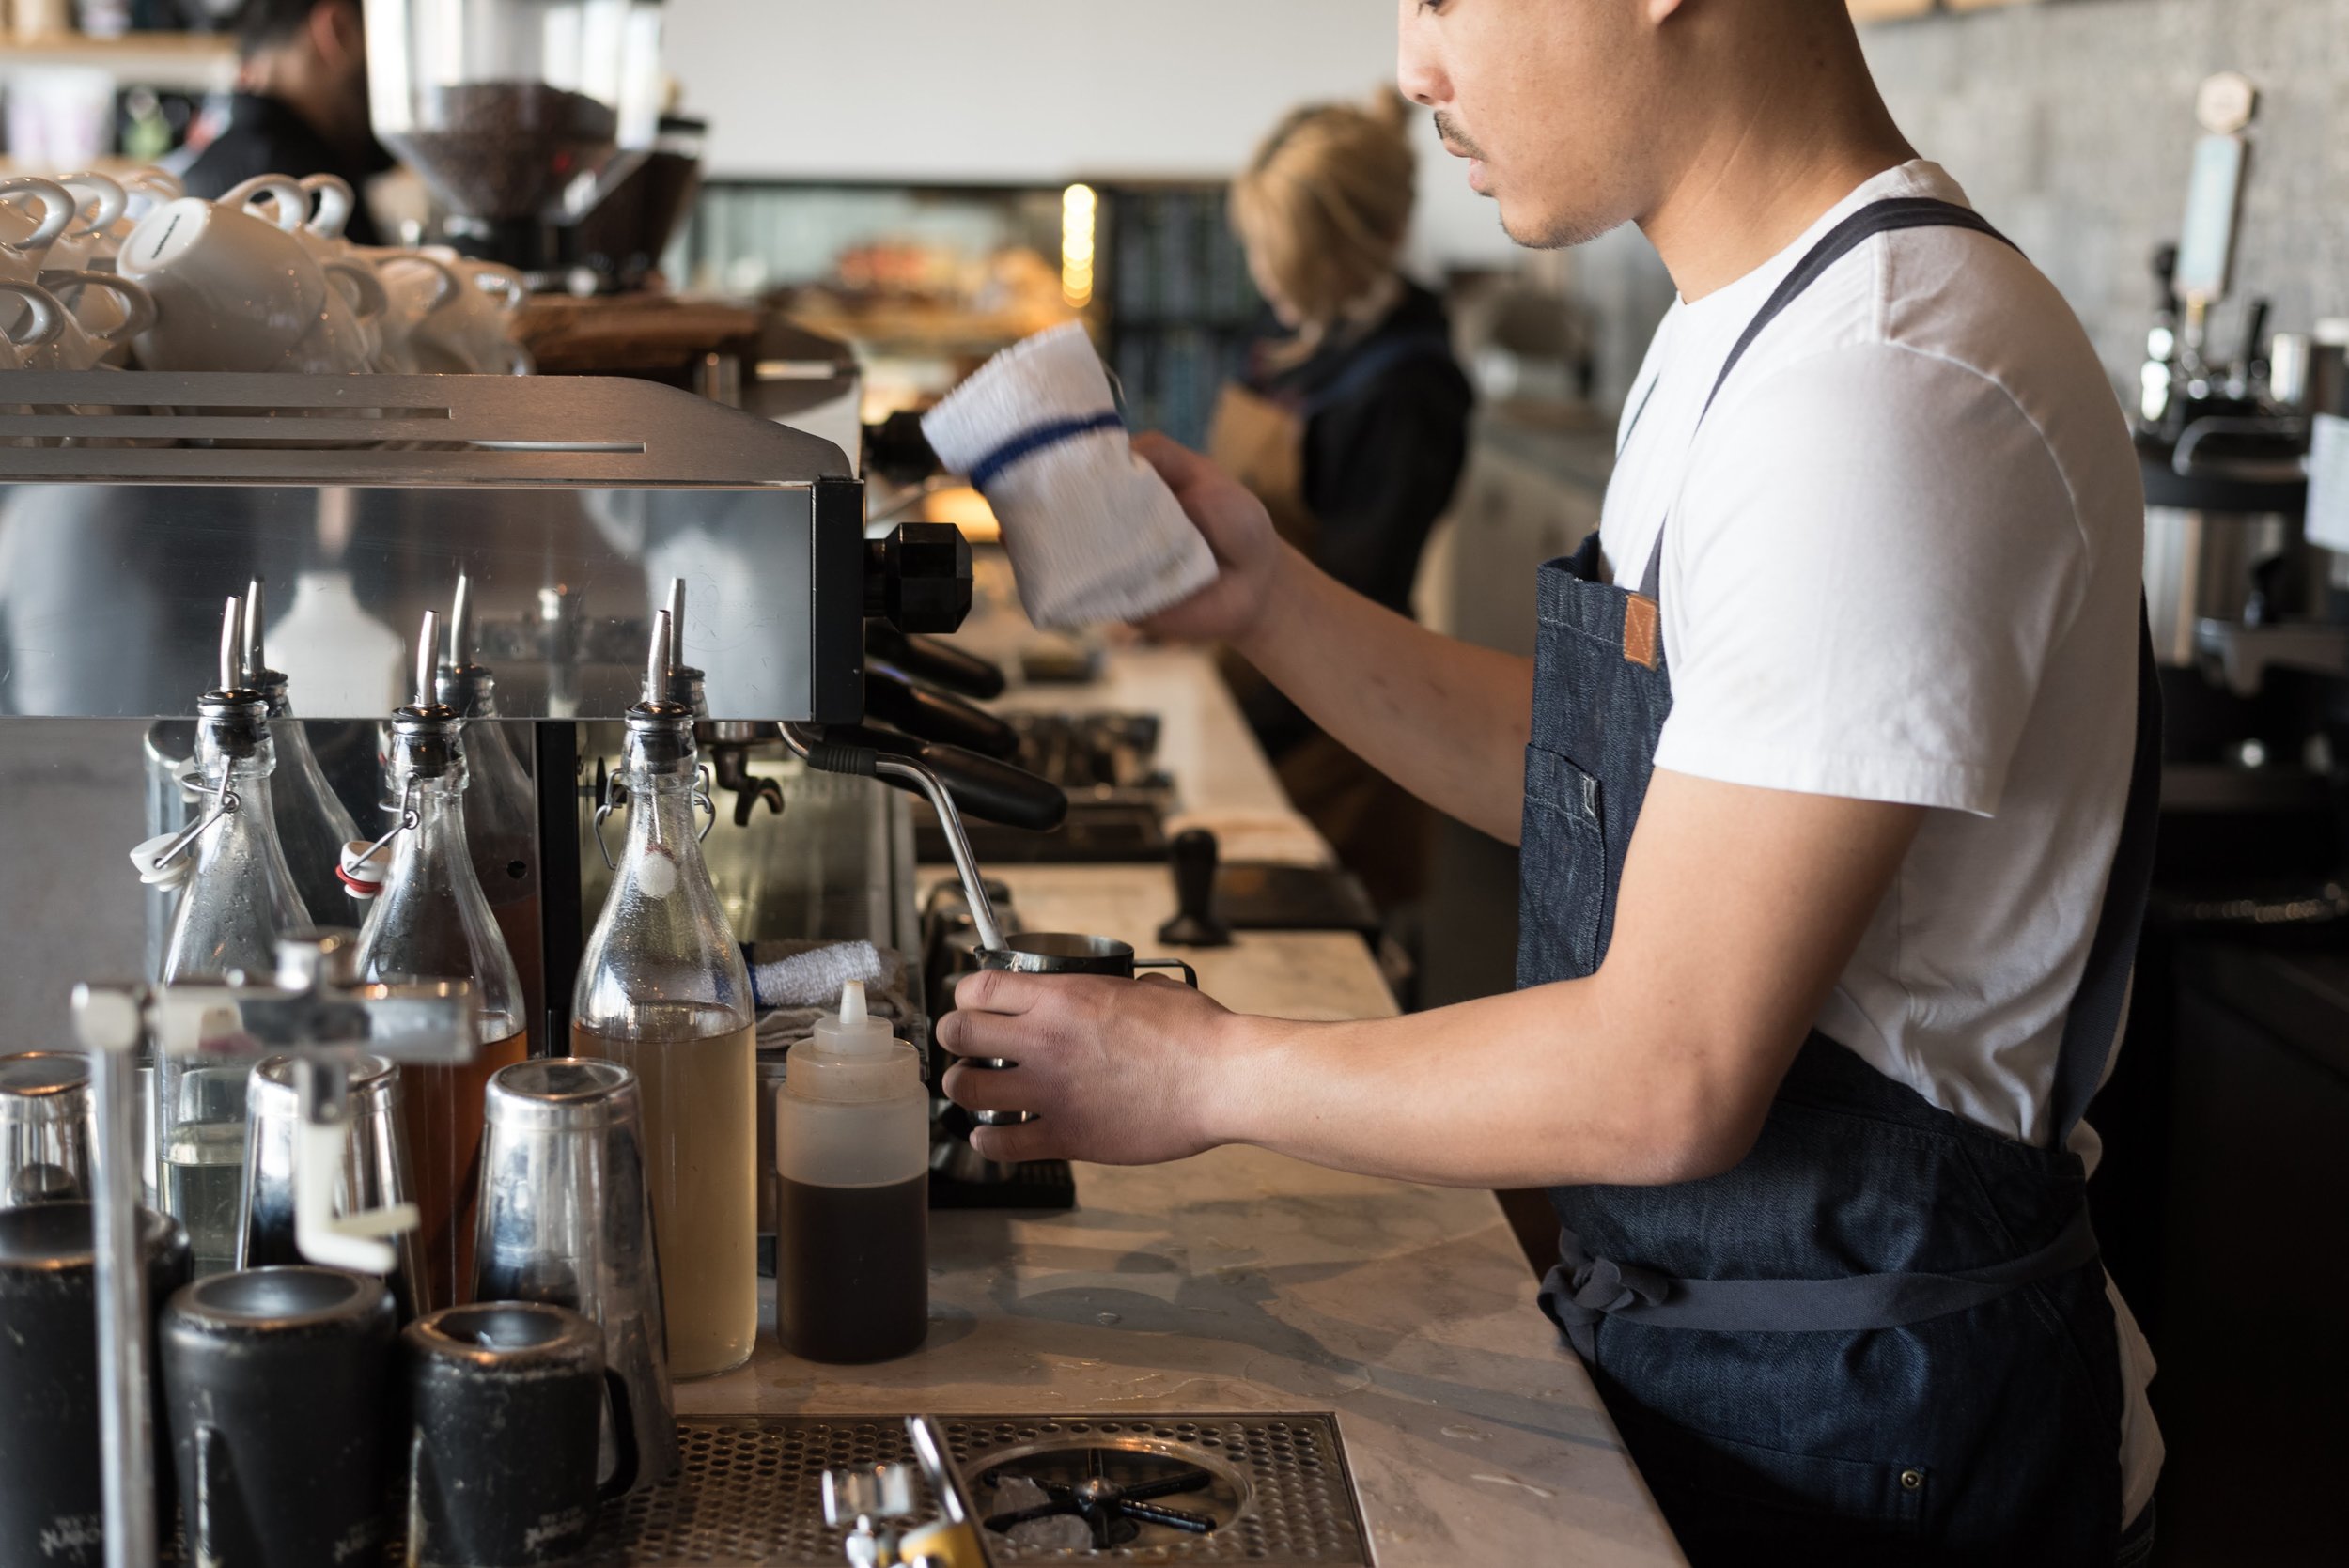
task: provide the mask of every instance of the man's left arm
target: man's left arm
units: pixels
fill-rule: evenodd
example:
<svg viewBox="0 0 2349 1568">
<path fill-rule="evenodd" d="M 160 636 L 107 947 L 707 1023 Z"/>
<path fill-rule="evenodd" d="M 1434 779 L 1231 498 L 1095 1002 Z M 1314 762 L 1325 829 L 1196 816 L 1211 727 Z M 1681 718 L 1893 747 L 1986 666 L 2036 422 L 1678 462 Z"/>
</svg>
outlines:
<svg viewBox="0 0 2349 1568">
<path fill-rule="evenodd" d="M 1180 985 L 988 972 L 964 979 L 938 1037 L 956 1055 L 1010 1058 L 1013 1069 L 950 1068 L 944 1088 L 967 1108 L 1037 1111 L 1031 1124 L 977 1130 L 978 1151 L 997 1160 L 1065 1157 L 1129 1165 L 1182 1157 L 1222 1143 L 1252 1143 L 1332 1167 L 1435 1184 L 1495 1188 L 1680 1182 L 1727 1170 L 1750 1150 L 1782 1078 L 1893 880 L 1922 817 L 1923 808 L 1730 784 L 1660 769 L 1655 774 L 1627 855 L 1610 952 L 1595 975 L 1400 1018 L 1311 1024 L 1234 1015 Z"/>
</svg>

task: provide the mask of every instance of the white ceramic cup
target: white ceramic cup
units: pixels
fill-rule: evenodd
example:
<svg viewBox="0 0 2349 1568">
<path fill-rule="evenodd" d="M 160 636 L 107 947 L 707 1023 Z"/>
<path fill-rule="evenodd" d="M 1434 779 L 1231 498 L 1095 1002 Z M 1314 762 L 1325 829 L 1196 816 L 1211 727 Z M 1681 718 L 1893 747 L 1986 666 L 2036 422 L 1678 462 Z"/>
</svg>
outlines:
<svg viewBox="0 0 2349 1568">
<path fill-rule="evenodd" d="M 460 305 L 466 283 L 455 270 L 437 257 L 405 250 L 353 248 L 353 256 L 372 265 L 388 299 L 388 307 L 380 319 L 381 345 L 372 367 L 384 374 L 428 374 L 416 339 L 430 318 Z"/>
<path fill-rule="evenodd" d="M 112 177 L 92 170 L 58 177 L 57 182 L 77 199 L 77 221 L 54 243 L 44 260 L 44 270 L 78 271 L 111 267 L 121 241 L 117 231 L 130 206 L 130 194 L 124 186 Z"/>
<path fill-rule="evenodd" d="M 0 279 L 0 297 L 11 304 L 17 323 L 0 331 L 0 369 L 29 368 L 28 356 L 60 338 L 70 315 L 60 302 L 36 284 Z"/>
<path fill-rule="evenodd" d="M 338 236 L 356 198 L 348 183 L 334 176 L 314 176 L 300 181 L 282 175 L 265 175 L 248 179 L 226 193 L 217 204 L 272 223 L 301 244 L 325 274 L 331 287 L 323 310 L 319 339 L 331 368 L 351 370 L 376 369 L 382 353 L 382 321 L 390 301 L 372 265 Z M 332 221 L 331 233 L 312 224 L 312 207 L 315 198 L 321 216 Z"/>
<path fill-rule="evenodd" d="M 46 179 L 27 176 L 0 179 L 0 281 L 34 284 L 50 250 L 74 222 L 77 214 L 75 196 L 63 186 Z M 14 334 L 27 308 L 20 296 L 0 296 L 0 334 Z"/>
<path fill-rule="evenodd" d="M 138 283 L 111 272 L 89 270 L 52 270 L 42 272 L 39 285 L 59 303 L 65 317 L 55 335 L 26 353 L 25 367 L 56 370 L 86 370 L 108 363 L 125 352 L 132 339 L 154 324 L 158 311 L 151 296 Z M 109 302 L 102 327 L 91 308 L 95 296 Z"/>
<path fill-rule="evenodd" d="M 447 247 L 433 246 L 416 253 L 448 265 L 463 286 L 455 303 L 427 318 L 410 337 L 411 348 L 421 370 L 429 373 L 485 374 L 529 374 L 534 367 L 528 354 L 514 338 L 514 320 L 527 302 L 527 289 L 520 273 L 504 266 L 464 257 Z"/>
<path fill-rule="evenodd" d="M 117 260 L 122 274 L 145 286 L 153 297 L 159 318 L 136 339 L 137 358 L 148 369 L 332 371 L 363 368 L 366 346 L 354 295 L 381 309 L 381 287 L 348 263 L 331 263 L 349 290 L 329 283 L 329 273 L 291 234 L 232 205 L 182 197 L 160 206 L 139 223 Z M 288 179 L 288 200 L 301 201 L 299 187 Z"/>
</svg>

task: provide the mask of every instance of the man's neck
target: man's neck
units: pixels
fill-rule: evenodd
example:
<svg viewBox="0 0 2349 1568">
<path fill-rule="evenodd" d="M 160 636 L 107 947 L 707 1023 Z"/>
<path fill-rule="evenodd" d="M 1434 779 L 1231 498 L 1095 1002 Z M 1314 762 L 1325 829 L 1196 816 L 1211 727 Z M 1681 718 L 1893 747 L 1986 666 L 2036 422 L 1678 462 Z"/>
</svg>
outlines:
<svg viewBox="0 0 2349 1568">
<path fill-rule="evenodd" d="M 1663 258 L 1683 300 L 1694 302 L 1743 277 L 1799 239 L 1817 220 L 1868 179 L 1916 157 L 1879 100 L 1855 48 L 1850 59 L 1814 56 L 1815 73 L 1766 76 L 1775 85 L 1719 116 L 1680 163 L 1681 174 L 1639 225 Z"/>
</svg>

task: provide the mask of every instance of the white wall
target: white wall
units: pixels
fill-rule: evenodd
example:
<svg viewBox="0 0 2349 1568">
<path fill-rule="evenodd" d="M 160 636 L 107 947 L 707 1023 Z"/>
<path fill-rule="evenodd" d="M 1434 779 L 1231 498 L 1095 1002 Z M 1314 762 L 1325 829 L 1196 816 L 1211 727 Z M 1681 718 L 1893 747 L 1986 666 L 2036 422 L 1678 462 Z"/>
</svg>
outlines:
<svg viewBox="0 0 2349 1568">
<path fill-rule="evenodd" d="M 669 0 L 666 56 L 690 108 L 713 121 L 708 168 L 713 176 L 1049 183 L 1087 177 L 1227 177 L 1281 113 L 1300 101 L 1362 95 L 1395 73 L 1393 0 Z M 1423 263 L 1501 260 L 1511 253 L 1488 206 L 1466 189 L 1461 165 L 1444 156 L 1423 122 L 1422 241 L 1414 249 Z"/>
</svg>

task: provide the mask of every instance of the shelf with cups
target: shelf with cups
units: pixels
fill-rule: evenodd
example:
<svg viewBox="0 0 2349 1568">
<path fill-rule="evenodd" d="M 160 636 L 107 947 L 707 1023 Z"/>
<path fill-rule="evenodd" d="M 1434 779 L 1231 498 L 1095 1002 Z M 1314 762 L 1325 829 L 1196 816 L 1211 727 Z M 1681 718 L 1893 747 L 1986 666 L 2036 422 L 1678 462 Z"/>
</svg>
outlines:
<svg viewBox="0 0 2349 1568">
<path fill-rule="evenodd" d="M 103 70 L 119 81 L 163 88 L 198 92 L 225 90 L 234 84 L 237 66 L 236 42 L 229 34 L 137 32 L 104 39 L 71 33 L 8 36 L 0 39 L 0 79 L 60 68 Z"/>
</svg>

